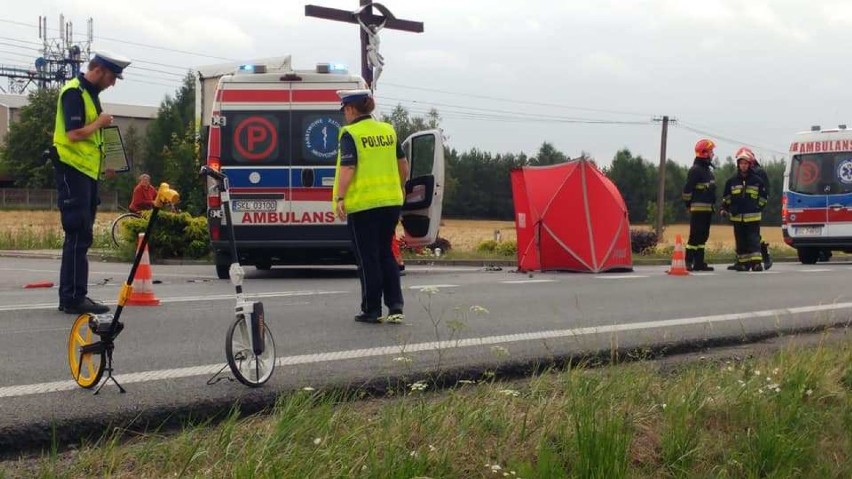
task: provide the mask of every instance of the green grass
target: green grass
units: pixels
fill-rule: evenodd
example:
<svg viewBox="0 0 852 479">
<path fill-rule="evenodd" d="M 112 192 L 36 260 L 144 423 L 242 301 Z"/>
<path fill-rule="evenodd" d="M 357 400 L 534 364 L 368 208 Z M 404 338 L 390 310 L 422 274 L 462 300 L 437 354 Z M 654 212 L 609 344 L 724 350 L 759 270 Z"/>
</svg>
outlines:
<svg viewBox="0 0 852 479">
<path fill-rule="evenodd" d="M 123 441 L 114 434 L 72 453 L 51 451 L 39 458 L 0 463 L 0 477 L 130 477 L 457 478 L 706 478 L 849 478 L 852 472 L 852 341 L 848 340 L 806 348 L 791 344 L 773 355 L 741 361 L 697 362 L 661 370 L 657 362 L 638 362 L 595 369 L 579 368 L 547 372 L 529 380 L 504 383 L 488 379 L 434 392 L 428 382 L 411 383 L 388 398 L 359 401 L 341 393 L 305 390 L 282 395 L 270 414 L 241 418 L 234 414 L 215 425 L 188 426 L 181 432 L 166 436 L 157 432 Z"/>
</svg>

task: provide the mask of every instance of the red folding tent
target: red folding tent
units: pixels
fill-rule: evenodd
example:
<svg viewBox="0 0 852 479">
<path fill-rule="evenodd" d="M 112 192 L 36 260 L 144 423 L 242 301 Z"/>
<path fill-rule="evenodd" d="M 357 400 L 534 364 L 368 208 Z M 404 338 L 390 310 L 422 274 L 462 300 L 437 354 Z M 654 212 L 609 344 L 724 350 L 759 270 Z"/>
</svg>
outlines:
<svg viewBox="0 0 852 479">
<path fill-rule="evenodd" d="M 628 211 L 621 195 L 616 187 L 591 161 L 580 159 L 551 166 L 516 168 L 511 173 L 517 240 L 518 270 L 522 271 L 543 270 L 564 270 L 596 273 L 615 270 L 632 271 L 632 260 Z"/>
</svg>

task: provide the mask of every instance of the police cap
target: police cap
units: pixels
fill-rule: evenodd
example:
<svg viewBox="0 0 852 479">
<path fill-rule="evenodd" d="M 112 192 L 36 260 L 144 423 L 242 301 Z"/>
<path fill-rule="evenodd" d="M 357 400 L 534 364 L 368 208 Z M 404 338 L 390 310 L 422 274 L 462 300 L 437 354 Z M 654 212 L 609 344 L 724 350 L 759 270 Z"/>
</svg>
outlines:
<svg viewBox="0 0 852 479">
<path fill-rule="evenodd" d="M 353 102 L 362 100 L 366 98 L 372 97 L 372 91 L 368 89 L 358 89 L 356 90 L 340 90 L 335 93 L 340 97 L 341 105 L 341 111 L 348 104 Z"/>
<path fill-rule="evenodd" d="M 118 79 L 123 79 L 123 69 L 127 67 L 131 63 L 130 59 L 123 56 L 104 51 L 93 52 L 95 53 L 91 60 L 109 70 L 115 74 Z"/>
</svg>

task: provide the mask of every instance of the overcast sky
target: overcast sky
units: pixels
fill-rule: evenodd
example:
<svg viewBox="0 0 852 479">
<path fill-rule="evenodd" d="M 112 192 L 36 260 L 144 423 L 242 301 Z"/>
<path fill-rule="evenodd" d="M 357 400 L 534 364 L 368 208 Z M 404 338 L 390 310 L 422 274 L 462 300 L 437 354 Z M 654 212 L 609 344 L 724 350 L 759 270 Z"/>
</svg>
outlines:
<svg viewBox="0 0 852 479">
<path fill-rule="evenodd" d="M 852 90 L 842 78 L 852 78 L 852 64 L 846 55 L 852 21 L 852 3 L 848 0 L 582 0 L 503 2 L 480 0 L 382 1 L 397 17 L 425 22 L 424 34 L 383 30 L 381 48 L 387 64 L 376 89 L 380 106 L 387 107 L 400 103 L 418 113 L 434 105 L 444 117 L 443 125 L 451 146 L 464 151 L 473 147 L 492 152 L 535 152 L 545 140 L 572 157 L 588 151 L 600 164 L 608 164 L 617 150 L 625 147 L 656 162 L 660 153 L 660 126 L 651 122 L 653 116 L 670 115 L 679 121 L 670 129 L 668 156 L 684 165 L 692 162 L 694 142 L 705 135 L 718 140 L 718 156 L 730 156 L 741 143 L 754 146 L 762 158 L 784 155 L 793 134 L 817 124 L 827 127 L 851 121 Z M 38 43 L 37 17 L 46 14 L 49 28 L 58 29 L 60 12 L 74 24 L 75 37 L 84 39 L 87 18 L 94 18 L 95 47 L 118 52 L 136 61 L 120 84 L 104 94 L 104 101 L 156 105 L 176 87 L 184 68 L 220 62 L 290 54 L 296 68 L 312 68 L 316 62 L 340 61 L 358 72 L 358 26 L 304 17 L 305 3 L 356 10 L 358 0 L 203 0 L 94 1 L 0 0 L 0 65 L 26 64 Z M 628 123 L 588 123 L 599 120 Z"/>
</svg>

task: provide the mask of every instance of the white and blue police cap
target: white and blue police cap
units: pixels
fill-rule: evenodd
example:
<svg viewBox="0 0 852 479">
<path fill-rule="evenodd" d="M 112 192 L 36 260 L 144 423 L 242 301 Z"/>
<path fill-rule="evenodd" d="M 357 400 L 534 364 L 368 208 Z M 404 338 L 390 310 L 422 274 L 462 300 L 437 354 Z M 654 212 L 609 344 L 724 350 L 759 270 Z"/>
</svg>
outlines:
<svg viewBox="0 0 852 479">
<path fill-rule="evenodd" d="M 93 52 L 95 53 L 91 60 L 109 70 L 115 74 L 118 79 L 123 79 L 123 71 L 131 62 L 131 60 L 123 56 L 104 51 Z"/>
<path fill-rule="evenodd" d="M 335 93 L 340 97 L 341 105 L 341 110 L 348 104 L 353 102 L 362 100 L 366 98 L 372 97 L 372 91 L 368 89 L 358 89 L 356 90 L 340 90 Z"/>
</svg>

